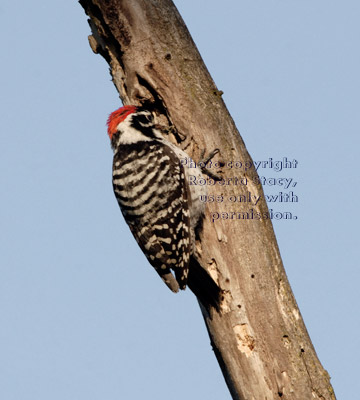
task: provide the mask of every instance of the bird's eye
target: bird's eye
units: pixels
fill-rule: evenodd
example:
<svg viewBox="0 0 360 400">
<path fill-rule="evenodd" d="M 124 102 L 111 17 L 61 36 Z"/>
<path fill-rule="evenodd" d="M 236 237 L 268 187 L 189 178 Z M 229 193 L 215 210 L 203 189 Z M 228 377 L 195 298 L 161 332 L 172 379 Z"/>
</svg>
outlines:
<svg viewBox="0 0 360 400">
<path fill-rule="evenodd" d="M 150 112 L 149 114 L 146 114 L 145 116 L 148 122 L 149 120 L 149 122 L 153 121 L 153 116 Z"/>
<path fill-rule="evenodd" d="M 147 114 L 142 114 L 138 115 L 137 120 L 138 118 L 138 121 L 142 124 L 148 124 L 148 123 L 153 121 L 153 117 L 151 113 L 145 113 Z"/>
</svg>

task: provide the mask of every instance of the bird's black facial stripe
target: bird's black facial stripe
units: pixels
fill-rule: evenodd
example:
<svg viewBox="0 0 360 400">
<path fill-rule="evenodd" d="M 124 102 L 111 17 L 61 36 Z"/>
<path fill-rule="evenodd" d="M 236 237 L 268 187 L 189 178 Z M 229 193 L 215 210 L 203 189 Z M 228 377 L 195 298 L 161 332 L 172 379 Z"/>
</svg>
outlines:
<svg viewBox="0 0 360 400">
<path fill-rule="evenodd" d="M 147 111 L 142 111 L 140 112 L 134 113 L 132 116 L 131 122 L 131 126 L 135 129 L 142 133 L 145 137 L 146 136 L 150 138 L 155 138 L 154 132 L 153 131 L 154 125 L 153 116 L 151 112 Z"/>
<path fill-rule="evenodd" d="M 148 113 L 143 112 L 145 113 L 139 113 L 136 115 L 136 119 L 139 123 L 140 124 L 144 126 L 148 126 L 153 123 L 153 118 L 152 114 L 147 112 Z"/>
</svg>

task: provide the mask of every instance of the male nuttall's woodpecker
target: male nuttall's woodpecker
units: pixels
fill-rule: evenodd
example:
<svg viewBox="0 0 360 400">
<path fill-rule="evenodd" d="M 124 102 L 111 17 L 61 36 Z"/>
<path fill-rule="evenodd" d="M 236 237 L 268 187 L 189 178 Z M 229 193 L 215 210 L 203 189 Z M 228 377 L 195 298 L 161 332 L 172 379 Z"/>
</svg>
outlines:
<svg viewBox="0 0 360 400">
<path fill-rule="evenodd" d="M 160 131 L 155 126 L 152 112 L 141 107 L 131 106 L 124 106 L 110 114 L 107 122 L 109 135 L 114 152 L 113 167 L 113 184 L 114 192 L 124 217 L 134 237 L 150 263 L 170 289 L 175 292 L 186 287 L 190 258 L 194 253 L 194 230 L 198 225 L 204 213 L 205 204 L 199 200 L 200 196 L 206 195 L 206 185 L 189 185 L 189 174 L 199 179 L 203 176 L 199 167 L 189 169 L 182 160 L 191 159 L 186 153 L 164 138 Z M 171 271 L 175 272 L 175 278 Z"/>
</svg>

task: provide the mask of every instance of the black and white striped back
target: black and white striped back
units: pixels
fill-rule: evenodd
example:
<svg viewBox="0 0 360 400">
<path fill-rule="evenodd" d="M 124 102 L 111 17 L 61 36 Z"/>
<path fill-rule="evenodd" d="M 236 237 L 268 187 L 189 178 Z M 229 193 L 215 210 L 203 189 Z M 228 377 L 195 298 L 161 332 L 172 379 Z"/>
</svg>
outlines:
<svg viewBox="0 0 360 400">
<path fill-rule="evenodd" d="M 192 245 L 189 208 L 192 204 L 186 183 L 184 169 L 178 157 L 171 148 L 159 140 L 148 140 L 122 144 L 116 148 L 113 164 L 113 186 L 116 197 L 126 221 L 137 242 L 150 262 L 171 290 L 177 291 L 177 282 L 181 289 L 185 289 Z M 176 281 L 170 271 L 175 271 Z"/>
</svg>

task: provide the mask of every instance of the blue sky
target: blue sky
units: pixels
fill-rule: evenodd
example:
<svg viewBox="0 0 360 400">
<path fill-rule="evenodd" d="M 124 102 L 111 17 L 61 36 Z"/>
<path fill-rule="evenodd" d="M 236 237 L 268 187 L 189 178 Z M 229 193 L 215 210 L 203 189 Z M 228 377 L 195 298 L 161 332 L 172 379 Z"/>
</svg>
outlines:
<svg viewBox="0 0 360 400">
<path fill-rule="evenodd" d="M 0 398 L 6 400 L 65 400 L 141 399 L 145 395 L 152 399 L 231 399 L 210 346 L 197 302 L 190 291 L 174 296 L 158 278 L 139 250 L 122 218 L 112 192 L 111 179 L 112 154 L 106 133 L 105 123 L 109 113 L 121 105 L 104 60 L 91 52 L 87 39 L 90 32 L 83 10 L 76 1 L 30 2 L 4 0 L 0 6 L 2 53 L 0 81 L 1 93 L 0 178 L 1 192 L 0 223 Z M 331 376 L 338 399 L 352 399 L 359 390 L 359 300 L 357 259 L 359 243 L 357 202 L 359 194 L 357 167 L 360 123 L 359 102 L 359 3 L 354 1 L 248 1 L 228 0 L 225 5 L 213 0 L 199 1 L 174 0 L 178 7 L 231 113 L 254 160 L 281 159 L 285 157 L 298 160 L 298 168 L 290 173 L 261 171 L 263 175 L 295 178 L 299 203 L 276 207 L 293 210 L 298 216 L 297 221 L 275 221 L 274 226 L 287 274 L 319 358 Z M 277 191 L 265 188 L 267 194 Z"/>
</svg>

